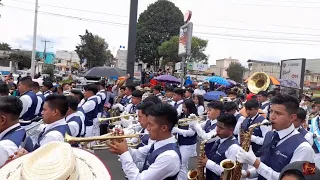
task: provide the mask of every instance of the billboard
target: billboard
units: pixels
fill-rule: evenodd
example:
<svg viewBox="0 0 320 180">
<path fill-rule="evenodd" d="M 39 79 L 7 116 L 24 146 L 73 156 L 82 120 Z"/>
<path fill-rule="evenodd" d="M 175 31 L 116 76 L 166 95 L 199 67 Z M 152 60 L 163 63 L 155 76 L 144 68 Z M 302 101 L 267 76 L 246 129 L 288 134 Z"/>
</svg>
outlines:
<svg viewBox="0 0 320 180">
<path fill-rule="evenodd" d="M 192 22 L 190 22 L 180 27 L 179 42 L 178 55 L 181 56 L 188 56 L 192 53 L 191 52 L 192 34 L 193 26 Z"/>
<path fill-rule="evenodd" d="M 280 79 L 285 80 L 289 80 L 294 82 L 298 85 L 299 85 L 301 89 L 303 89 L 304 77 L 305 67 L 305 63 L 306 59 L 302 58 L 300 59 L 294 59 L 282 60 L 281 63 L 280 75 Z"/>
</svg>

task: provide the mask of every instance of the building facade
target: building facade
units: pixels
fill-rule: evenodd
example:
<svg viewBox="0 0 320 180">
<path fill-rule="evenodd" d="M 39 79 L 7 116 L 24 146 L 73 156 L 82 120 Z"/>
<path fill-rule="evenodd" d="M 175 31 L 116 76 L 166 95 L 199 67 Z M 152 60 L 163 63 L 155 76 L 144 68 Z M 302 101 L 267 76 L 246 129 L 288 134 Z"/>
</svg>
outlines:
<svg viewBox="0 0 320 180">
<path fill-rule="evenodd" d="M 55 59 L 54 64 L 55 65 L 57 70 L 67 72 L 65 71 L 70 71 L 71 67 L 73 66 L 80 65 L 80 59 L 75 51 L 57 50 L 59 51 L 56 51 Z"/>
<path fill-rule="evenodd" d="M 267 74 L 276 78 L 279 78 L 280 76 L 280 65 L 282 65 L 278 62 L 261 61 L 257 60 L 250 60 L 250 59 L 246 62 L 248 63 L 249 71 L 249 76 L 256 72 L 265 72 Z"/>
<path fill-rule="evenodd" d="M 215 68 L 214 68 L 216 72 L 215 71 L 215 75 L 222 76 L 220 77 L 228 78 L 227 72 L 226 70 L 232 62 L 233 63 L 239 63 L 239 60 L 237 59 L 233 59 L 230 57 L 228 58 L 227 58 L 216 60 L 216 64 Z"/>
</svg>

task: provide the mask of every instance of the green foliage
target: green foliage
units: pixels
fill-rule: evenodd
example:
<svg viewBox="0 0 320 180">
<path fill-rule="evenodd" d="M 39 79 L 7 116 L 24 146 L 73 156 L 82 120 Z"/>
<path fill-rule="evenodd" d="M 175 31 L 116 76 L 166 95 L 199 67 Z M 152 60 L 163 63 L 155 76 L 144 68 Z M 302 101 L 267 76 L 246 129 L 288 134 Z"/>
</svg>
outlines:
<svg viewBox="0 0 320 180">
<path fill-rule="evenodd" d="M 49 74 L 51 79 L 52 81 L 54 77 L 54 69 L 55 69 L 54 65 L 50 64 L 44 64 L 44 65 L 43 69 L 42 74 Z"/>
<path fill-rule="evenodd" d="M 11 48 L 9 44 L 5 43 L 0 43 L 0 50 L 11 50 Z M 1 2 L 0 4 L 1 6 Z"/>
<path fill-rule="evenodd" d="M 163 63 L 172 62 L 176 63 L 181 61 L 181 59 L 178 55 L 179 37 L 174 35 L 171 39 L 162 43 L 158 50 L 159 55 L 164 59 Z M 188 62 L 191 62 L 202 63 L 206 64 L 208 60 L 208 57 L 204 52 L 207 46 L 208 42 L 208 41 L 197 37 L 193 37 L 192 39 L 191 54 L 189 58 L 188 57 Z"/>
<path fill-rule="evenodd" d="M 29 69 L 31 66 L 31 60 L 32 52 L 30 51 L 16 51 L 18 52 L 14 52 L 9 55 L 9 58 L 10 60 L 18 62 L 18 68 L 21 69 Z"/>
<path fill-rule="evenodd" d="M 81 60 L 86 59 L 87 59 L 87 62 L 86 67 L 90 69 L 90 68 L 98 66 L 102 66 L 106 64 L 110 64 L 110 62 L 113 58 L 113 55 L 112 55 L 110 50 L 108 50 L 108 45 L 106 41 L 102 38 L 97 35 L 95 35 L 86 30 L 85 35 L 79 35 L 81 40 L 81 43 L 76 46 L 76 51 L 78 55 Z"/>
<path fill-rule="evenodd" d="M 136 54 L 136 59 L 142 61 L 151 65 L 156 65 L 160 57 L 157 50 L 160 45 L 164 42 L 170 39 L 174 36 L 179 35 L 180 27 L 184 24 L 183 19 L 183 13 L 171 2 L 167 0 L 158 0 L 158 1 L 148 6 L 147 10 L 140 14 L 137 26 L 137 31 Z"/>
<path fill-rule="evenodd" d="M 241 83 L 243 79 L 243 76 L 245 71 L 245 67 L 243 67 L 240 63 L 234 62 L 232 62 L 226 70 L 227 72 L 228 77 L 233 80 L 239 83 Z"/>
</svg>

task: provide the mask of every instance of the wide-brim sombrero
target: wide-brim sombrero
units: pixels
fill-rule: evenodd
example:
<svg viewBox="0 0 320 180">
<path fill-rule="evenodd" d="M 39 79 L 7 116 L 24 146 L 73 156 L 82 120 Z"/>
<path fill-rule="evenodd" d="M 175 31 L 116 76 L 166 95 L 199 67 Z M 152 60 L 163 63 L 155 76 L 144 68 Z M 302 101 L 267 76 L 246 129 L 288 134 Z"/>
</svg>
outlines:
<svg viewBox="0 0 320 180">
<path fill-rule="evenodd" d="M 27 180 L 57 180 L 62 179 L 75 180 L 111 180 L 111 176 L 108 170 L 102 161 L 96 156 L 90 152 L 77 148 L 71 148 L 77 161 L 67 160 L 60 162 L 56 160 L 61 153 L 64 153 L 65 149 L 57 150 L 57 148 L 53 148 L 54 152 L 44 152 L 49 148 L 45 149 L 39 148 L 39 149 L 29 154 L 25 155 L 10 162 L 4 166 L 0 170 L 0 180 L 18 180 L 22 179 Z M 49 143 L 44 146 L 53 146 L 58 145 L 55 143 Z M 73 166 L 71 162 L 76 162 L 78 166 Z M 48 154 L 56 154 L 53 156 L 48 157 Z M 48 165 L 44 167 L 41 162 Z M 66 171 L 70 172 L 69 175 L 65 173 Z"/>
</svg>

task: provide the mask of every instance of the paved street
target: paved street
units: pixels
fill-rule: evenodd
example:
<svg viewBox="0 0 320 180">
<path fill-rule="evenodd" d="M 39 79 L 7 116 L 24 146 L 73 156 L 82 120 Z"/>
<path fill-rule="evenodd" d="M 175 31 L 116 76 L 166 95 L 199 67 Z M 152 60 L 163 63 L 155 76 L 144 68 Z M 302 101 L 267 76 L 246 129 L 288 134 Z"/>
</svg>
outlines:
<svg viewBox="0 0 320 180">
<path fill-rule="evenodd" d="M 112 180 L 124 180 L 126 179 L 124 174 L 121 168 L 121 164 L 118 160 L 118 156 L 110 153 L 106 150 L 98 150 L 94 152 L 105 164 L 109 170 L 110 174 L 111 174 Z M 196 166 L 196 157 L 189 159 L 189 169 L 194 169 Z"/>
</svg>

